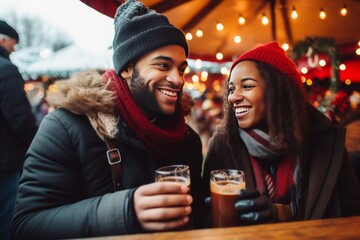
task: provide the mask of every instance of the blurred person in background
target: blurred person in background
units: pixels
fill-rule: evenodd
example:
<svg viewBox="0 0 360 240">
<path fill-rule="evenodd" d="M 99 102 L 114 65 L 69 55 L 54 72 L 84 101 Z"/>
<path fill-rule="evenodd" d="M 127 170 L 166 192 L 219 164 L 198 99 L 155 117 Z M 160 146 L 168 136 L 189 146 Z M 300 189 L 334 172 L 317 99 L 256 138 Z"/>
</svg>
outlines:
<svg viewBox="0 0 360 240">
<path fill-rule="evenodd" d="M 309 104 L 304 97 L 301 79 L 295 65 L 276 41 L 259 46 L 243 54 L 232 64 L 224 98 L 224 119 L 210 140 L 207 154 L 205 158 L 203 178 L 203 185 L 206 190 L 206 197 L 210 195 L 209 185 L 210 171 L 217 169 L 232 168 L 244 171 L 246 180 L 246 188 L 239 192 L 237 201 L 234 206 L 239 215 L 240 223 L 248 225 L 275 222 L 308 220 L 312 219 L 333 218 L 360 215 L 360 188 L 345 146 L 345 129 L 332 124 L 330 119 Z"/>
<path fill-rule="evenodd" d="M 1 239 L 10 239 L 11 227 L 11 221 L 13 214 L 16 194 L 18 187 L 18 183 L 25 158 L 25 154 L 36 132 L 37 128 L 35 117 L 32 112 L 31 107 L 26 95 L 24 88 L 24 81 L 16 66 L 10 60 L 9 56 L 14 50 L 15 45 L 19 42 L 19 36 L 15 29 L 4 21 L 0 19 L 0 233 Z"/>
</svg>

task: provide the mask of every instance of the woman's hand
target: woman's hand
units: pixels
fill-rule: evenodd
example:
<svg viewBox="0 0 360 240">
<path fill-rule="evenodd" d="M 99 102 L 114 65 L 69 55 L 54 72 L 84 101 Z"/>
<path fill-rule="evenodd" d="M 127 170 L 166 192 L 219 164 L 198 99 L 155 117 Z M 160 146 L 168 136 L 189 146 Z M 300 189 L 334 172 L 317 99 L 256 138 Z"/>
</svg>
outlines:
<svg viewBox="0 0 360 240">
<path fill-rule="evenodd" d="M 168 230 L 180 227 L 189 222 L 189 215 L 191 212 L 191 204 L 193 200 L 186 185 L 172 182 L 156 182 L 151 184 L 143 185 L 137 189 L 134 194 L 134 206 L 138 221 L 143 229 L 147 231 L 161 231 Z"/>
<path fill-rule="evenodd" d="M 261 194 L 255 189 L 244 189 L 239 191 L 239 200 L 235 203 L 235 207 L 240 214 L 240 217 L 243 223 L 248 224 L 257 224 L 271 222 L 278 222 L 277 209 L 275 206 L 265 195 Z"/>
</svg>

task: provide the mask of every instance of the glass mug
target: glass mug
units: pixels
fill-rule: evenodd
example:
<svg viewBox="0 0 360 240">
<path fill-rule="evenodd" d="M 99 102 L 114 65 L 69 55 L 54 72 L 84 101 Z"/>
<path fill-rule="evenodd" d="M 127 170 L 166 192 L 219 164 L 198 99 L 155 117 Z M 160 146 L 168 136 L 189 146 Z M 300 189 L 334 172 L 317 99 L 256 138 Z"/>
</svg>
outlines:
<svg viewBox="0 0 360 240">
<path fill-rule="evenodd" d="M 155 181 L 158 182 L 176 182 L 187 185 L 190 189 L 190 173 L 189 166 L 185 165 L 172 165 L 168 166 L 165 166 L 160 168 L 155 171 Z"/>
<path fill-rule="evenodd" d="M 239 170 L 231 169 L 220 169 L 211 171 L 210 176 L 211 207 L 212 211 L 212 227 L 225 227 L 236 226 L 240 225 L 240 218 L 235 208 L 235 204 L 238 199 L 238 191 L 245 188 L 245 176 L 243 172 Z"/>
<path fill-rule="evenodd" d="M 191 181 L 190 183 L 190 171 L 189 166 L 185 165 L 168 165 L 170 166 L 165 166 L 160 168 L 155 171 L 155 181 L 158 182 L 176 182 L 178 183 L 187 185 L 190 192 Z M 190 213 L 189 218 L 189 222 L 182 227 L 178 228 L 177 230 L 188 230 L 193 228 L 193 222 L 192 213 Z"/>
</svg>

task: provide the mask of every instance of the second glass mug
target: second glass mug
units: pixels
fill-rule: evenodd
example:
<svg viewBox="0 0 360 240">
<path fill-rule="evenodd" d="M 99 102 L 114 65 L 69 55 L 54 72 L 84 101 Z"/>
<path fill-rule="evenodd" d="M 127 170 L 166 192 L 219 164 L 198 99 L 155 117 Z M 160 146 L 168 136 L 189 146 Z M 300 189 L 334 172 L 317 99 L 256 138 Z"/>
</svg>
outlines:
<svg viewBox="0 0 360 240">
<path fill-rule="evenodd" d="M 240 218 L 235 208 L 235 204 L 238 199 L 238 193 L 240 190 L 245 188 L 245 176 L 243 172 L 239 170 L 231 169 L 220 169 L 211 171 L 210 176 L 211 207 L 212 213 L 212 227 L 225 227 L 236 226 L 240 225 Z"/>
</svg>

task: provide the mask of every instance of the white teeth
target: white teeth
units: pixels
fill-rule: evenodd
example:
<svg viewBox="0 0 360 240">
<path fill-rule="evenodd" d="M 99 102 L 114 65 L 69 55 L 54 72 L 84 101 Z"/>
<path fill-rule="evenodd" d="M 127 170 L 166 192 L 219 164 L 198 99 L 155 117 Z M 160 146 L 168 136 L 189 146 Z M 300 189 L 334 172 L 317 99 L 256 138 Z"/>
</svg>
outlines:
<svg viewBox="0 0 360 240">
<path fill-rule="evenodd" d="M 248 107 L 237 107 L 236 109 L 235 107 L 236 114 L 244 113 L 250 110 L 252 108 Z"/>
<path fill-rule="evenodd" d="M 161 89 L 160 91 L 166 95 L 174 97 L 178 96 L 177 95 L 177 93 L 175 92 L 170 91 Z"/>
</svg>

